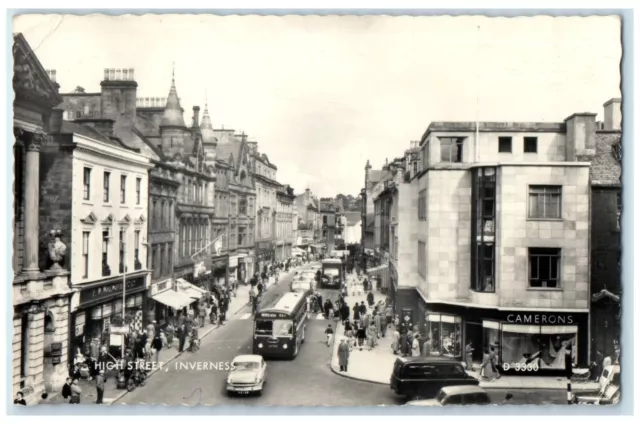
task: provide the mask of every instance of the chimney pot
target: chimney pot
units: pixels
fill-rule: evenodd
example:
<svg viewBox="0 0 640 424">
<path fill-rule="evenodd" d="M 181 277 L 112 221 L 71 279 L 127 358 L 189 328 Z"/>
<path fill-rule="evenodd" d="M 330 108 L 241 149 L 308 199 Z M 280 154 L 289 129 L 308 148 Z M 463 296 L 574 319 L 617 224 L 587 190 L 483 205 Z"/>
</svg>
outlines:
<svg viewBox="0 0 640 424">
<path fill-rule="evenodd" d="M 64 110 L 57 108 L 52 109 L 52 110 L 49 122 L 49 132 L 55 134 L 60 133 L 62 128 Z"/>
<path fill-rule="evenodd" d="M 112 68 L 109 71 L 109 80 L 115 80 L 116 74 L 116 70 Z"/>
<path fill-rule="evenodd" d="M 135 80 L 134 75 L 134 68 L 130 68 L 129 71 L 129 76 L 130 80 L 134 81 Z"/>
<path fill-rule="evenodd" d="M 116 69 L 115 72 L 115 79 L 119 81 L 122 79 L 122 70 L 120 69 Z"/>
<path fill-rule="evenodd" d="M 109 80 L 109 76 L 110 72 L 108 68 L 105 68 L 104 71 L 104 80 L 107 81 Z"/>
</svg>

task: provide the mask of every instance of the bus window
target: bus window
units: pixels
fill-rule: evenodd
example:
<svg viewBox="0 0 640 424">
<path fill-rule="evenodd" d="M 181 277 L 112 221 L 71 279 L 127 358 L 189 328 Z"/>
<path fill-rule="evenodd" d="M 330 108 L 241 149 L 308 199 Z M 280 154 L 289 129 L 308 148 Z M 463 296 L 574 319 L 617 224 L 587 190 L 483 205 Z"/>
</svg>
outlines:
<svg viewBox="0 0 640 424">
<path fill-rule="evenodd" d="M 271 336 L 273 332 L 273 321 L 269 320 L 259 320 L 261 321 L 256 321 L 255 332 L 256 335 L 266 335 Z"/>
<path fill-rule="evenodd" d="M 286 320 L 273 320 L 274 326 L 274 336 L 288 336 L 292 335 L 293 324 L 292 321 Z"/>
</svg>

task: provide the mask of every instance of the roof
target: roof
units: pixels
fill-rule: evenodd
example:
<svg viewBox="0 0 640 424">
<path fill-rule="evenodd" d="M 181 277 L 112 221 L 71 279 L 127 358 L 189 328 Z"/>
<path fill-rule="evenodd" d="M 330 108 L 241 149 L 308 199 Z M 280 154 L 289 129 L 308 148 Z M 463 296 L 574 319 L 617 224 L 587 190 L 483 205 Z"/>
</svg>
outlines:
<svg viewBox="0 0 640 424">
<path fill-rule="evenodd" d="M 175 84 L 175 79 L 173 78 L 169 94 L 167 98 L 167 103 L 165 107 L 163 116 L 161 122 L 160 126 L 169 126 L 182 127 L 186 128 L 183 116 L 183 111 L 180 104 Z"/>
<path fill-rule="evenodd" d="M 280 310 L 291 313 L 295 307 L 303 296 L 299 293 L 285 293 L 277 302 L 273 307 L 268 309 Z"/>
<path fill-rule="evenodd" d="M 426 131 L 425 135 L 431 132 L 475 132 L 477 127 L 480 132 L 566 132 L 566 124 L 558 122 L 467 122 L 445 121 L 443 122 L 431 122 Z"/>
<path fill-rule="evenodd" d="M 228 141 L 230 142 L 218 143 L 216 147 L 216 157 L 228 163 L 229 163 L 229 158 L 233 155 L 234 161 L 238 160 L 240 152 L 241 143 L 234 141 Z"/>
<path fill-rule="evenodd" d="M 212 125 L 208 110 L 208 106 L 205 102 L 205 105 L 202 120 L 200 126 L 200 131 L 202 136 L 202 140 L 203 144 L 214 144 L 218 141 L 215 135 Z"/>
<path fill-rule="evenodd" d="M 235 357 L 234 356 L 233 362 L 261 362 L 263 359 L 261 355 L 239 355 Z"/>
<path fill-rule="evenodd" d="M 344 212 L 344 215 L 347 220 L 347 225 L 355 225 L 362 220 L 362 216 L 361 212 L 347 211 L 348 212 Z"/>
<path fill-rule="evenodd" d="M 616 155 L 614 146 L 621 142 L 621 132 L 599 132 L 596 133 L 596 151 L 595 156 L 578 156 L 579 161 L 591 162 L 590 175 L 591 173 L 591 184 L 595 186 L 620 186 L 621 165 Z"/>
<path fill-rule="evenodd" d="M 124 148 L 129 148 L 125 145 L 104 135 L 95 129 L 91 127 L 67 121 L 63 121 L 62 126 L 61 133 L 71 133 L 80 135 L 111 145 L 115 147 Z"/>
</svg>

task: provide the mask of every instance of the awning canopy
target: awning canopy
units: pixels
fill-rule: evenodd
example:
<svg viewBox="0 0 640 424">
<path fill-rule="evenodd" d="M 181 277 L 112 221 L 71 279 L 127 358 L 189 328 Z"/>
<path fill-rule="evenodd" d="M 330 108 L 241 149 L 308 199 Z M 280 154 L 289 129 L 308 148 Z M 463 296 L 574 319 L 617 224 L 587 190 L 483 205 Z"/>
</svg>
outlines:
<svg viewBox="0 0 640 424">
<path fill-rule="evenodd" d="M 191 304 L 194 300 L 188 297 L 183 294 L 170 289 L 162 292 L 152 297 L 152 299 L 170 307 L 174 309 L 181 309 Z"/>
<path fill-rule="evenodd" d="M 389 288 L 389 268 L 388 264 L 385 264 L 375 267 L 366 270 L 367 275 L 374 277 L 380 277 L 381 281 L 381 287 L 385 288 Z"/>
<path fill-rule="evenodd" d="M 179 278 L 175 281 L 177 282 L 176 286 L 178 291 L 180 294 L 189 298 L 193 301 L 201 299 L 203 295 L 207 293 L 207 291 L 196 286 L 183 279 Z"/>
<path fill-rule="evenodd" d="M 620 302 L 620 296 L 610 292 L 608 290 L 604 289 L 599 292 L 593 294 L 592 296 L 592 300 L 593 302 L 597 302 L 605 298 L 608 298 L 618 303 Z"/>
</svg>

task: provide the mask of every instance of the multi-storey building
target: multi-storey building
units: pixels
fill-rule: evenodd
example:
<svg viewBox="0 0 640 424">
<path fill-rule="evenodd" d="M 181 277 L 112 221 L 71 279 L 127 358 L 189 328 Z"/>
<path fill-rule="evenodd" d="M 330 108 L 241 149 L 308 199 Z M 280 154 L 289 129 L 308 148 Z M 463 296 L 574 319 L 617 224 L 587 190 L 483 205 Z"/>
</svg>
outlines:
<svg viewBox="0 0 640 424">
<path fill-rule="evenodd" d="M 251 155 L 252 173 L 254 178 L 256 190 L 256 223 L 255 228 L 256 238 L 256 245 L 255 250 L 257 266 L 256 271 L 262 272 L 266 263 L 275 260 L 276 214 L 276 207 L 277 203 L 276 192 L 281 186 L 276 179 L 277 169 L 276 165 L 271 163 L 268 158 L 264 153 L 260 154 L 256 142 L 249 142 Z"/>
<path fill-rule="evenodd" d="M 255 216 L 256 194 L 253 175 L 250 171 L 250 146 L 247 142 L 247 136 L 243 134 L 237 135 L 234 130 L 214 130 L 218 143 L 216 149 L 216 169 L 218 180 L 221 184 L 217 189 L 217 204 L 215 221 L 216 225 L 214 232 L 218 236 L 229 233 L 228 254 L 229 277 L 233 280 L 248 281 L 254 273 L 255 241 Z M 227 245 L 226 240 L 219 254 L 224 255 L 227 251 Z"/>
<path fill-rule="evenodd" d="M 306 188 L 305 192 L 295 197 L 295 204 L 298 214 L 298 236 L 301 240 L 298 241 L 299 246 L 304 247 L 313 244 L 314 240 L 318 237 L 317 218 L 319 210 L 316 198 L 314 197 L 309 188 Z"/>
<path fill-rule="evenodd" d="M 564 370 L 565 351 L 570 349 L 574 359 L 580 365 L 588 364 L 590 339 L 589 330 L 589 230 L 589 163 L 578 160 L 595 152 L 595 114 L 573 114 L 562 123 L 435 122 L 430 124 L 421 140 L 423 170 L 412 180 L 412 204 L 417 203 L 411 222 L 414 232 L 407 238 L 417 253 L 417 272 L 398 281 L 399 286 L 415 286 L 415 303 L 401 313 L 428 334 L 432 342 L 431 353 L 461 358 L 464 346 L 471 342 L 474 347 L 474 361 L 480 361 L 483 350 L 497 345 L 501 367 L 512 368 L 524 361 L 534 361 L 541 370 Z"/>
<path fill-rule="evenodd" d="M 620 238 L 622 205 L 621 186 L 621 161 L 622 157 L 621 138 L 621 99 L 612 99 L 604 104 L 604 123 L 597 122 L 595 136 L 595 156 L 591 157 L 587 156 L 582 159 L 591 161 L 591 333 L 593 338 L 592 355 L 598 349 L 605 357 L 610 356 L 615 357 L 615 349 L 619 346 L 620 334 L 620 314 L 621 276 L 620 272 L 621 246 Z"/>
<path fill-rule="evenodd" d="M 59 224 L 57 217 L 71 219 L 71 202 L 59 203 L 57 209 L 47 210 L 48 204 L 42 202 L 58 196 L 70 197 L 72 187 L 52 177 L 47 169 L 50 165 L 42 156 L 50 149 L 58 149 L 47 133 L 51 132 L 50 117 L 54 114 L 60 123 L 61 111 L 52 109 L 62 102 L 55 79 L 55 72 L 46 72 L 22 34 L 15 34 L 12 53 L 14 62 L 13 88 L 15 95 L 13 103 L 14 158 L 13 209 L 13 286 L 12 393 L 22 391 L 28 404 L 38 403 L 42 392 L 59 390 L 68 374 L 67 360 L 69 327 L 68 318 L 71 291 L 69 287 L 71 232 Z M 52 184 L 56 184 L 55 193 L 48 192 Z M 69 175 L 70 168 L 63 171 Z"/>
<path fill-rule="evenodd" d="M 276 190 L 276 230 L 275 228 L 276 246 L 275 259 L 281 261 L 291 257 L 293 247 L 296 243 L 296 239 L 294 231 L 294 224 L 297 220 L 297 214 L 294 213 L 294 203 L 295 197 L 293 188 L 287 185 L 284 185 Z"/>
</svg>

